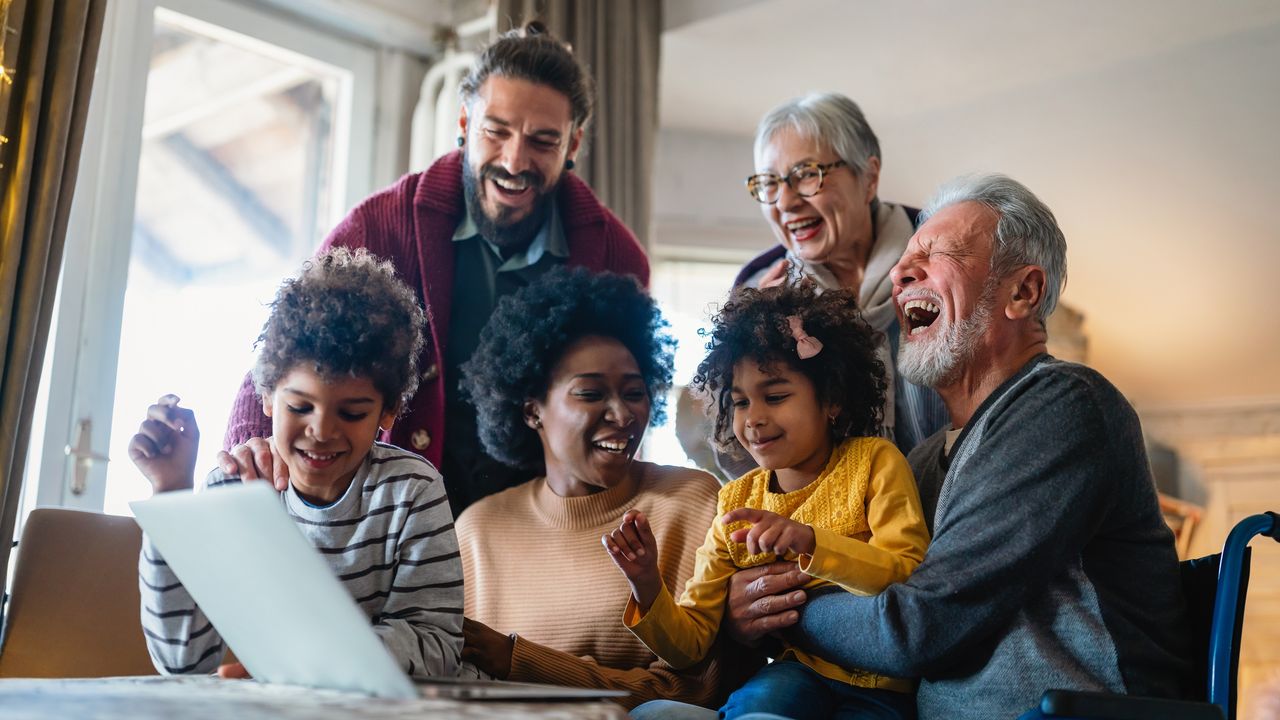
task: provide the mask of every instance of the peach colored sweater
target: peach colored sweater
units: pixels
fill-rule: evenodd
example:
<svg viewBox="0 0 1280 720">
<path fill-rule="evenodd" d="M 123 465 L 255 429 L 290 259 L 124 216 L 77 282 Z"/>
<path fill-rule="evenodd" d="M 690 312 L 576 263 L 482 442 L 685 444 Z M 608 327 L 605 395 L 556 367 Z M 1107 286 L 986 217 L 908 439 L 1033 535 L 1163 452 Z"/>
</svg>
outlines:
<svg viewBox="0 0 1280 720">
<path fill-rule="evenodd" d="M 660 571 L 667 586 L 681 588 L 692 574 L 695 556 L 716 511 L 719 484 L 703 471 L 636 462 L 630 478 L 619 486 L 583 497 L 560 498 L 541 477 L 481 500 L 462 514 L 456 525 L 463 565 L 466 615 L 503 633 L 518 633 L 509 680 L 619 689 L 632 693 L 621 702 L 629 708 L 657 697 L 707 705 L 721 698 L 719 647 L 700 664 L 677 672 L 657 658 L 623 625 L 622 616 L 630 594 L 629 586 L 602 546 L 600 536 L 616 528 L 625 512 L 634 507 L 646 513 L 658 541 Z"/>
</svg>

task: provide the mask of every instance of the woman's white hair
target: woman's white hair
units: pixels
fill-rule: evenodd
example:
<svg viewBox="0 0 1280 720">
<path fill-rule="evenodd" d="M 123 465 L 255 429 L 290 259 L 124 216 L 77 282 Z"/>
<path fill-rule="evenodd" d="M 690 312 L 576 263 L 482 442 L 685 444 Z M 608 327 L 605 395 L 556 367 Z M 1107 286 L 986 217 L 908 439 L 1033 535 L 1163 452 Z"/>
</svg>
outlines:
<svg viewBox="0 0 1280 720">
<path fill-rule="evenodd" d="M 848 97 L 834 93 L 812 93 L 787 102 L 771 110 L 759 123 L 754 144 L 755 159 L 759 163 L 765 148 L 778 131 L 790 128 L 805 138 L 817 140 L 826 144 L 859 175 L 866 171 L 870 157 L 881 158 L 878 140 L 858 105 Z"/>
</svg>

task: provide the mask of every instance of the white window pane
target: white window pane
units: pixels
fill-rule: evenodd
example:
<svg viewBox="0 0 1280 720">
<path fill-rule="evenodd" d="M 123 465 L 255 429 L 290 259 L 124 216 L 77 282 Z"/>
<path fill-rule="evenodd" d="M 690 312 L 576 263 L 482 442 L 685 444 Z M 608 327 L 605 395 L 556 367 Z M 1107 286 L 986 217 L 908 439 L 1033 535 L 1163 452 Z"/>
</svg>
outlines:
<svg viewBox="0 0 1280 720">
<path fill-rule="evenodd" d="M 150 405 L 163 393 L 174 392 L 195 412 L 202 432 L 196 479 L 212 468 L 236 391 L 253 358 L 252 344 L 268 314 L 268 305 L 281 279 L 294 273 L 327 232 L 334 176 L 335 108 L 341 107 L 342 70 L 324 71 L 312 61 L 224 32 L 204 34 L 200 25 L 165 11 L 157 14 L 148 84 L 131 256 L 123 314 L 104 510 L 127 515 L 127 502 L 150 495 L 150 487 L 127 459 L 127 445 Z"/>
</svg>

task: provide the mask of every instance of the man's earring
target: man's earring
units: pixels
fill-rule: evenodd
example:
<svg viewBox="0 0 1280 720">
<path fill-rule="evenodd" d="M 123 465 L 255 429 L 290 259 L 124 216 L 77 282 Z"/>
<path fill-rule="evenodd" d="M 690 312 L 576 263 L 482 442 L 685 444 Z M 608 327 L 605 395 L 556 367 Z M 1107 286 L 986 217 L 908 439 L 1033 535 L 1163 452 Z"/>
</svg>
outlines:
<svg viewBox="0 0 1280 720">
<path fill-rule="evenodd" d="M 571 158 L 566 160 L 565 165 L 565 170 L 573 170 L 576 165 L 575 161 Z"/>
<path fill-rule="evenodd" d="M 540 418 L 534 416 L 533 421 L 534 429 L 542 429 L 542 424 Z"/>
<path fill-rule="evenodd" d="M 462 136 L 458 136 L 456 140 L 456 143 L 459 148 L 463 147 L 465 142 L 465 138 Z"/>
</svg>

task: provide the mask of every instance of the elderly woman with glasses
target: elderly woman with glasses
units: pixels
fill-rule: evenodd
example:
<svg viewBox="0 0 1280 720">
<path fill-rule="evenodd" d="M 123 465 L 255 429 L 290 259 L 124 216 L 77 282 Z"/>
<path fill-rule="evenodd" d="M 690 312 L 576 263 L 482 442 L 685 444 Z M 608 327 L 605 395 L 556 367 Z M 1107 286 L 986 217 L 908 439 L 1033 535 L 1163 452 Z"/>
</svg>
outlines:
<svg viewBox="0 0 1280 720">
<path fill-rule="evenodd" d="M 894 370 L 899 331 L 889 272 L 900 257 L 914 231 L 915 209 L 879 200 L 877 194 L 881 165 L 879 142 L 856 103 L 841 94 L 815 93 L 787 102 L 768 113 L 759 123 L 754 146 L 756 173 L 747 179 L 747 186 L 780 243 L 749 262 L 738 275 L 735 285 L 769 286 L 809 277 L 821 288 L 846 288 L 856 290 L 863 316 L 873 328 L 883 333 L 880 352 L 890 377 L 884 413 L 885 431 L 904 453 L 947 423 L 946 410 L 936 392 L 904 382 Z"/>
</svg>

